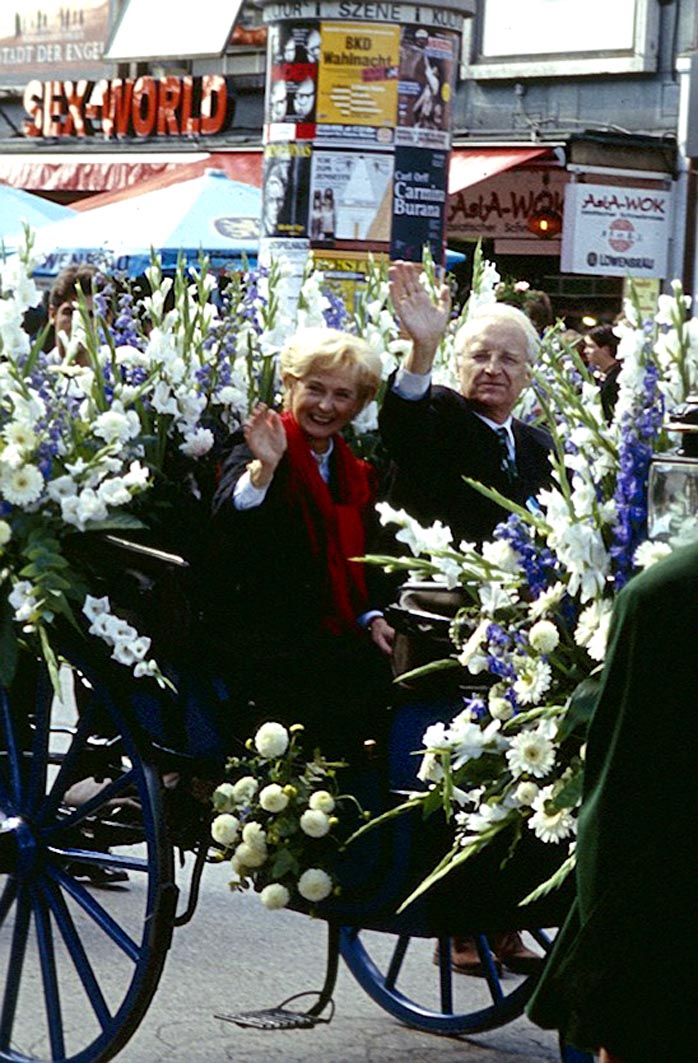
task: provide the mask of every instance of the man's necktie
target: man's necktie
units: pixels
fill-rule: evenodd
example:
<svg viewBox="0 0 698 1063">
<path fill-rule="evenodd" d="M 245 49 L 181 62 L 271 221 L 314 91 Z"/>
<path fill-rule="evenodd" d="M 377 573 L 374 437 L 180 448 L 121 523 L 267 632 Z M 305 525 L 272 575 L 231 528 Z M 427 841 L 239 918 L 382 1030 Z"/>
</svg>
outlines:
<svg viewBox="0 0 698 1063">
<path fill-rule="evenodd" d="M 515 461 L 511 454 L 509 443 L 509 436 L 506 428 L 500 426 L 496 431 L 501 457 L 500 464 L 502 469 L 505 473 L 509 484 L 513 484 L 518 479 L 518 474 Z"/>
</svg>

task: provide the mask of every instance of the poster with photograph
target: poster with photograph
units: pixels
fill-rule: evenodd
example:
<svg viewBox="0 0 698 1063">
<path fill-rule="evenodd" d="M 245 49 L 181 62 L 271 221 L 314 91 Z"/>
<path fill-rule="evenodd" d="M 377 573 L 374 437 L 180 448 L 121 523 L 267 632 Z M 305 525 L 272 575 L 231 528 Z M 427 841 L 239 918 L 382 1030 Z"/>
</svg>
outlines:
<svg viewBox="0 0 698 1063">
<path fill-rule="evenodd" d="M 448 149 L 451 123 L 451 103 L 453 95 L 458 43 L 456 35 L 420 27 L 403 27 L 400 57 L 398 106 L 398 127 L 396 131 L 396 144 Z"/>
<path fill-rule="evenodd" d="M 264 145 L 263 180 L 262 235 L 266 237 L 307 237 L 308 199 L 312 146 L 310 142 L 292 141 Z"/>
<path fill-rule="evenodd" d="M 365 251 L 347 251 L 315 249 L 312 252 L 313 267 L 323 272 L 325 283 L 342 301 L 349 310 L 356 309 L 361 292 L 365 285 L 370 266 L 368 255 Z M 387 253 L 372 253 L 371 256 L 374 263 L 378 265 L 389 262 Z"/>
<path fill-rule="evenodd" d="M 428 245 L 436 264 L 442 264 L 445 227 L 445 217 L 448 194 L 448 152 L 421 148 L 397 147 L 395 153 L 395 164 L 392 208 L 393 220 L 390 255 L 392 259 L 404 259 L 410 261 L 421 261 L 424 244 Z"/>
<path fill-rule="evenodd" d="M 269 27 L 265 124 L 267 125 L 267 139 L 313 139 L 315 128 L 317 76 L 320 42 L 319 23 L 278 23 Z M 279 126 L 291 127 L 284 133 L 279 130 Z"/>
<path fill-rule="evenodd" d="M 316 116 L 318 139 L 346 142 L 355 140 L 385 144 L 392 143 L 397 116 L 400 27 L 395 25 L 352 23 L 321 23 L 321 62 L 319 67 Z M 354 130 L 364 130 L 359 137 L 355 136 Z"/>
<path fill-rule="evenodd" d="M 356 152 L 328 151 L 317 149 L 313 152 L 309 225 L 309 236 L 313 244 L 332 244 L 336 241 L 366 241 L 386 244 L 390 240 L 393 163 L 393 154 L 373 152 Z"/>
</svg>

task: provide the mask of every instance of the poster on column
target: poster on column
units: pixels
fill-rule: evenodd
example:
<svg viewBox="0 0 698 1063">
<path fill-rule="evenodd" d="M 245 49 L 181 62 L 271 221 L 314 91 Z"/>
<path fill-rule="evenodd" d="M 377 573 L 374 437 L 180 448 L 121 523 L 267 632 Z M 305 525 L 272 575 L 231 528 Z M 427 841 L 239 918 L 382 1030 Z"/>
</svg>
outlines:
<svg viewBox="0 0 698 1063">
<path fill-rule="evenodd" d="M 270 141 L 285 139 L 312 139 L 315 134 L 315 116 L 320 33 L 318 23 L 279 23 L 269 26 L 265 126 L 265 140 Z"/>
<path fill-rule="evenodd" d="M 312 145 L 308 142 L 293 141 L 268 144 L 264 146 L 263 178 L 263 205 L 262 232 L 265 237 L 298 237 L 307 236 L 308 209 L 308 194 Z"/>
<path fill-rule="evenodd" d="M 321 59 L 318 74 L 316 120 L 317 124 L 317 139 L 327 142 L 388 145 L 392 143 L 397 119 L 398 79 L 400 48 L 400 26 L 394 25 L 351 23 L 321 23 Z"/>
<path fill-rule="evenodd" d="M 325 283 L 349 311 L 355 310 L 362 292 L 365 287 L 367 277 L 371 268 L 371 262 L 378 265 L 389 262 L 387 253 L 373 253 L 369 254 L 365 251 L 347 251 L 318 249 L 311 251 L 314 269 L 322 271 Z"/>
<path fill-rule="evenodd" d="M 404 259 L 410 261 L 421 261 L 424 244 L 428 245 L 435 262 L 441 265 L 443 258 L 443 250 L 448 179 L 448 152 L 421 148 L 398 147 L 395 151 L 395 168 L 393 185 L 391 259 Z"/>
<path fill-rule="evenodd" d="M 438 148 L 448 150 L 450 145 L 451 105 L 456 65 L 458 39 L 454 34 L 442 33 L 422 27 L 403 27 L 400 54 L 398 112 L 398 127 L 396 131 L 396 144 Z"/>
<path fill-rule="evenodd" d="M 313 245 L 333 245 L 335 241 L 386 244 L 390 240 L 393 163 L 393 155 L 384 152 L 332 151 L 315 148 L 312 163 L 310 218 L 310 238 Z"/>
</svg>

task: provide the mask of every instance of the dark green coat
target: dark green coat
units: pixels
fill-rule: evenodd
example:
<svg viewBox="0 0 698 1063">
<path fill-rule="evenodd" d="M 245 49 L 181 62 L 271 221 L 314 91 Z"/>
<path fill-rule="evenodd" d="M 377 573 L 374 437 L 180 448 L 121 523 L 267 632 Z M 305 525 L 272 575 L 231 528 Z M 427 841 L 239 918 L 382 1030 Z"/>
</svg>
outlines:
<svg viewBox="0 0 698 1063">
<path fill-rule="evenodd" d="M 688 1063 L 698 1057 L 698 545 L 681 549 L 636 578 L 620 593 L 615 607 L 600 692 L 589 733 L 583 802 L 579 819 L 576 900 L 529 1007 L 529 1015 L 539 1026 L 561 1029 L 570 1043 L 588 1051 L 603 1045 L 631 1063 Z"/>
</svg>

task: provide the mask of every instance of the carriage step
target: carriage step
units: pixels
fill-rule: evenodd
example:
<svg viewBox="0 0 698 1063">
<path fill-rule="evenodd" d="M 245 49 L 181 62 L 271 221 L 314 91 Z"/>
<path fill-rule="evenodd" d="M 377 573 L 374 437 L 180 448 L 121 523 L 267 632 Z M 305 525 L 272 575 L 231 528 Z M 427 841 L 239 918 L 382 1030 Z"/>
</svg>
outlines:
<svg viewBox="0 0 698 1063">
<path fill-rule="evenodd" d="M 215 1018 L 230 1022 L 244 1028 L 252 1028 L 268 1030 L 295 1029 L 304 1029 L 314 1027 L 318 1021 L 318 1017 L 306 1014 L 290 1012 L 282 1008 L 270 1008 L 256 1011 L 242 1012 L 235 1014 L 216 1014 Z"/>
<path fill-rule="evenodd" d="M 334 1001 L 321 993 L 308 992 L 297 994 L 286 1000 L 280 1005 L 272 1008 L 228 1014 L 215 1014 L 215 1018 L 230 1022 L 244 1028 L 253 1028 L 263 1030 L 309 1029 L 320 1023 L 328 1023 L 332 1020 L 335 1010 Z M 304 996 L 316 996 L 318 999 L 316 1004 L 306 1012 L 301 1012 L 288 1010 L 285 1005 Z M 325 1018 L 321 1017 L 321 1013 L 328 1005 L 330 1009 L 329 1016 Z"/>
</svg>

